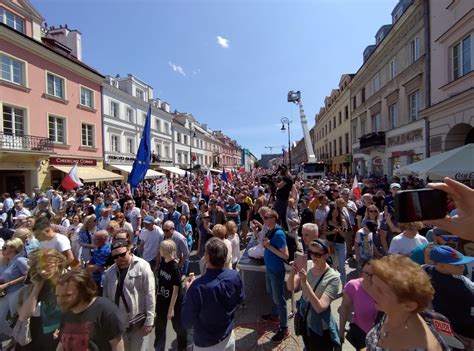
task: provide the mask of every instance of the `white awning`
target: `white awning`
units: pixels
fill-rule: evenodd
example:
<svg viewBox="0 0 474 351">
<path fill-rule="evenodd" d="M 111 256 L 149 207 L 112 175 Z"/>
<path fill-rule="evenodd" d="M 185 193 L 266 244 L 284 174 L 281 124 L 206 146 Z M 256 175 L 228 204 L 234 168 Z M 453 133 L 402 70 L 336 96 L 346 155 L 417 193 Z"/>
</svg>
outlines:
<svg viewBox="0 0 474 351">
<path fill-rule="evenodd" d="M 209 170 L 212 172 L 214 172 L 220 174 L 222 173 L 222 171 L 217 169 L 210 168 Z"/>
<path fill-rule="evenodd" d="M 94 167 L 78 166 L 77 170 L 79 178 L 86 182 L 108 181 L 117 180 L 121 180 L 124 178 L 120 175 L 100 168 Z M 67 173 L 71 170 L 72 166 L 66 166 L 52 165 L 51 168 Z"/>
<path fill-rule="evenodd" d="M 187 172 L 179 168 L 172 166 L 159 166 L 160 169 L 171 172 L 172 173 L 176 174 L 180 176 L 185 176 L 186 173 Z"/>
<path fill-rule="evenodd" d="M 132 165 L 125 165 L 109 164 L 109 166 L 116 169 L 127 173 L 131 173 L 132 169 Z M 145 177 L 147 179 L 154 178 L 165 177 L 165 174 L 155 171 L 151 169 L 148 169 L 146 174 Z"/>
</svg>

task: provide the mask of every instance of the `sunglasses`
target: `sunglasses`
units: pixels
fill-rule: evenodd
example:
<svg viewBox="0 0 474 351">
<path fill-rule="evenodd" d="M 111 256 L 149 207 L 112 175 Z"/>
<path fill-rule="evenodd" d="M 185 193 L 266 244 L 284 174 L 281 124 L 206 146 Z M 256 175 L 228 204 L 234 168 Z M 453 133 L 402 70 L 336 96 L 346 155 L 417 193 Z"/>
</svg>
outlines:
<svg viewBox="0 0 474 351">
<path fill-rule="evenodd" d="M 372 213 L 376 213 L 379 211 L 374 210 L 370 210 L 367 212 Z"/>
<path fill-rule="evenodd" d="M 325 255 L 323 252 L 323 254 L 316 252 L 314 252 L 310 250 L 308 250 L 308 258 L 311 259 L 313 257 L 320 258 L 324 256 Z"/>
<path fill-rule="evenodd" d="M 264 216 L 264 219 L 273 219 L 276 217 L 272 216 Z"/>
<path fill-rule="evenodd" d="M 125 252 L 115 255 L 112 256 L 113 259 L 116 260 L 119 258 L 122 258 L 126 256 L 127 252 L 126 250 Z"/>
<path fill-rule="evenodd" d="M 459 237 L 455 236 L 451 236 L 441 235 L 441 237 L 444 241 L 448 241 L 459 242 Z"/>
</svg>

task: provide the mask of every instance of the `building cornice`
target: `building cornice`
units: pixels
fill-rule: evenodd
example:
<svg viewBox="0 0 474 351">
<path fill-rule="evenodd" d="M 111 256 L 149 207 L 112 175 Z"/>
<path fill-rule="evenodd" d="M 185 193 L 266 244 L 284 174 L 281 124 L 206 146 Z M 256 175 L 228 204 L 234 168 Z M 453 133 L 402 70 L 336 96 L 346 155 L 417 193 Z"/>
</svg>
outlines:
<svg viewBox="0 0 474 351">
<path fill-rule="evenodd" d="M 0 22 L 0 39 L 2 39 L 12 43 L 23 49 L 43 58 L 53 63 L 92 81 L 100 85 L 105 77 L 104 76 L 90 67 L 79 61 L 72 60 L 60 54 L 54 50 L 39 42 L 38 41 L 12 29 Z"/>
</svg>

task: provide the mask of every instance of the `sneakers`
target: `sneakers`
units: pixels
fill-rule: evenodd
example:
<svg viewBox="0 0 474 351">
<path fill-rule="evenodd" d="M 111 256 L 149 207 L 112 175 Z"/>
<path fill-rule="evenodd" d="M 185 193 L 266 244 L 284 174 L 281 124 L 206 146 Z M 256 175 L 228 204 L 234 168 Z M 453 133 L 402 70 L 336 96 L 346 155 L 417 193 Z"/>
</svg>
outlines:
<svg viewBox="0 0 474 351">
<path fill-rule="evenodd" d="M 280 321 L 281 320 L 277 317 L 271 314 L 266 314 L 261 316 L 261 319 L 265 321 L 275 323 L 279 323 Z"/>
<path fill-rule="evenodd" d="M 290 335 L 289 334 L 288 328 L 279 328 L 277 332 L 275 334 L 271 339 L 272 342 L 275 343 L 280 343 L 286 338 Z"/>
</svg>

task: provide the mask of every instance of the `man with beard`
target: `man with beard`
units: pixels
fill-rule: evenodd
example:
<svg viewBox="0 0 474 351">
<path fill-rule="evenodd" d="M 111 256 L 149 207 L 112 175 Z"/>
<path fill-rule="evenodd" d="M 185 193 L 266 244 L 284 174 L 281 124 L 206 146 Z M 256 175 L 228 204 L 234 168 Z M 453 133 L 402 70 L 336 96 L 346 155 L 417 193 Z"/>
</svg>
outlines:
<svg viewBox="0 0 474 351">
<path fill-rule="evenodd" d="M 59 344 L 57 350 L 61 351 L 66 350 L 116 351 L 124 351 L 122 335 L 125 330 L 125 328 L 119 317 L 118 309 L 114 303 L 105 297 L 96 297 L 97 288 L 89 273 L 81 269 L 73 269 L 64 274 L 57 280 L 56 293 L 57 302 L 62 312 L 59 337 Z"/>
</svg>

